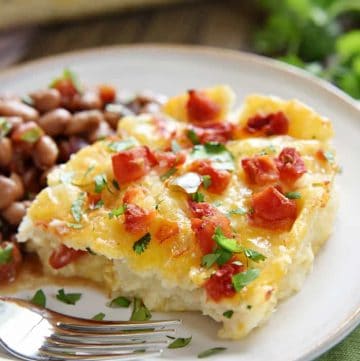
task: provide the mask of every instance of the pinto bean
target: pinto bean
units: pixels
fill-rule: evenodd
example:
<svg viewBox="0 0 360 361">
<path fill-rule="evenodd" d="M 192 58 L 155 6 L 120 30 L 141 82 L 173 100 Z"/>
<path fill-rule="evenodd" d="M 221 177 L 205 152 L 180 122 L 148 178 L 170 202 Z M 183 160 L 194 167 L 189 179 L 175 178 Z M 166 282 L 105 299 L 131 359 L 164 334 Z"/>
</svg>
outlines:
<svg viewBox="0 0 360 361">
<path fill-rule="evenodd" d="M 48 88 L 50 89 L 44 89 L 35 91 L 30 94 L 31 99 L 33 100 L 34 106 L 39 112 L 43 113 L 48 112 L 55 109 L 59 107 L 61 102 L 61 97 L 60 93 L 57 89 L 53 88 Z"/>
<path fill-rule="evenodd" d="M 72 135 L 84 133 L 88 133 L 96 129 L 100 123 L 104 118 L 103 113 L 98 110 L 88 110 L 86 111 L 82 111 L 74 114 L 72 119 L 67 126 L 65 130 L 65 134 Z"/>
<path fill-rule="evenodd" d="M 99 93 L 92 90 L 86 90 L 80 97 L 77 105 L 80 110 L 101 109 L 102 109 L 103 105 L 103 103 L 100 97 Z"/>
<path fill-rule="evenodd" d="M 14 202 L 8 207 L 1 212 L 2 217 L 10 224 L 14 226 L 18 226 L 25 215 L 30 202 L 26 201 L 22 201 L 24 202 Z"/>
<path fill-rule="evenodd" d="M 47 134 L 51 136 L 55 136 L 63 134 L 67 126 L 70 122 L 72 118 L 71 113 L 67 110 L 63 108 L 59 108 L 46 113 L 39 118 L 37 122 L 44 131 Z"/>
<path fill-rule="evenodd" d="M 16 186 L 16 200 L 23 198 L 25 192 L 23 183 L 21 178 L 17 173 L 13 172 L 12 174 L 11 172 L 10 179 L 11 179 L 15 182 Z"/>
<path fill-rule="evenodd" d="M 39 178 L 39 174 L 38 170 L 34 167 L 31 167 L 26 170 L 22 177 L 25 188 L 29 193 L 38 193 L 41 189 Z"/>
<path fill-rule="evenodd" d="M 44 134 L 38 141 L 35 145 L 33 153 L 33 159 L 36 166 L 41 169 L 46 169 L 52 167 L 56 162 L 59 152 L 58 148 L 56 144 L 52 138 Z"/>
<path fill-rule="evenodd" d="M 25 120 L 23 121 L 33 121 L 37 119 L 38 119 L 39 115 L 38 111 L 35 109 L 19 101 L 15 100 L 0 100 L 0 116 L 19 116 Z"/>
<path fill-rule="evenodd" d="M 23 123 L 23 119 L 21 117 L 17 116 L 8 116 L 10 117 L 6 117 L 6 121 L 11 125 L 11 131 L 16 129 L 17 127 Z"/>
<path fill-rule="evenodd" d="M 4 209 L 11 205 L 16 199 L 18 194 L 17 184 L 14 180 L 4 176 L 0 175 L 0 210 Z"/>
<path fill-rule="evenodd" d="M 58 143 L 59 151 L 59 160 L 60 162 L 64 162 L 68 161 L 71 155 L 71 154 L 75 153 L 85 146 L 89 145 L 89 143 L 82 138 L 74 136 L 70 136 L 68 140 L 62 140 Z"/>
<path fill-rule="evenodd" d="M 12 158 L 12 154 L 13 150 L 11 141 L 9 138 L 5 137 L 4 138 L 0 138 L 0 167 L 4 168 L 10 165 Z"/>
</svg>

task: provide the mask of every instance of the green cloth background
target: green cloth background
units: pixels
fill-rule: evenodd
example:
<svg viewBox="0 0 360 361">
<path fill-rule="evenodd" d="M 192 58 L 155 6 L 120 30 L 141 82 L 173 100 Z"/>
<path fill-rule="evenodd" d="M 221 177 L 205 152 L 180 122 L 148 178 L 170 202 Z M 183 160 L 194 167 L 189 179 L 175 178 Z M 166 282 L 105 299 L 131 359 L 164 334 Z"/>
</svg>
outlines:
<svg viewBox="0 0 360 361">
<path fill-rule="evenodd" d="M 333 348 L 318 358 L 316 361 L 360 361 L 360 326 L 358 326 L 352 333 L 341 342 Z"/>
</svg>

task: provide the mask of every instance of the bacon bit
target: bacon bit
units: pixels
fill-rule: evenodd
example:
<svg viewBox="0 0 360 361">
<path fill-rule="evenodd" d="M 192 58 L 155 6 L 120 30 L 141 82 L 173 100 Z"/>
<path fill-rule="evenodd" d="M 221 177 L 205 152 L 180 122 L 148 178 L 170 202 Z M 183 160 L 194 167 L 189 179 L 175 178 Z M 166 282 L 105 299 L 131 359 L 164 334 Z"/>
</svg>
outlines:
<svg viewBox="0 0 360 361">
<path fill-rule="evenodd" d="M 9 263 L 4 264 L 0 265 L 0 284 L 13 281 L 15 278 L 19 267 L 22 261 L 22 257 L 17 243 L 16 243 L 5 241 L 0 244 L 0 247 L 4 249 L 11 243 L 13 247 L 12 252 L 12 258 Z"/>
<path fill-rule="evenodd" d="M 155 232 L 155 238 L 161 243 L 167 240 L 172 237 L 176 236 L 179 232 L 179 228 L 176 222 L 171 221 L 167 220 L 163 220 L 156 231 Z"/>
<path fill-rule="evenodd" d="M 126 231 L 136 234 L 145 234 L 148 230 L 152 220 L 155 216 L 155 211 L 148 211 L 134 204 L 126 204 L 125 217 L 125 221 L 124 223 Z"/>
<path fill-rule="evenodd" d="M 103 103 L 111 103 L 115 101 L 116 97 L 116 88 L 111 85 L 106 84 L 102 84 L 98 86 L 99 95 Z"/>
<path fill-rule="evenodd" d="M 63 244 L 61 244 L 57 249 L 53 251 L 49 258 L 49 263 L 51 267 L 55 269 L 59 269 L 75 261 L 87 253 L 86 251 L 78 250 L 73 249 L 68 247 Z"/>
<path fill-rule="evenodd" d="M 289 123 L 288 119 L 283 112 L 279 112 L 275 113 L 271 113 L 265 116 L 258 114 L 248 119 L 247 124 L 245 128 L 249 133 L 260 133 L 260 135 L 268 135 L 266 136 L 275 135 L 283 135 L 288 133 Z"/>
<path fill-rule="evenodd" d="M 201 203 L 189 202 L 190 207 L 192 214 L 196 217 L 191 218 L 191 222 L 192 228 L 199 243 L 200 248 L 204 255 L 213 252 L 216 245 L 215 241 L 212 238 L 214 234 L 217 227 L 221 227 L 220 228 L 225 236 L 230 237 L 232 236 L 232 231 L 230 221 L 229 219 L 215 208 L 205 202 Z"/>
<path fill-rule="evenodd" d="M 219 115 L 221 111 L 221 107 L 217 103 L 213 101 L 204 93 L 200 91 L 194 90 L 189 90 L 188 94 L 189 96 L 186 106 L 188 117 L 191 122 L 198 123 L 214 122 Z"/>
<path fill-rule="evenodd" d="M 231 263 L 226 264 L 221 266 L 206 282 L 204 286 L 205 289 L 209 298 L 218 303 L 222 298 L 230 297 L 234 296 L 236 292 L 232 284 L 232 276 L 239 273 L 244 271 L 244 266 Z"/>
<path fill-rule="evenodd" d="M 280 175 L 280 179 L 285 182 L 290 183 L 294 182 L 303 175 L 306 171 L 306 167 L 304 162 L 299 153 L 293 148 L 288 147 L 284 148 L 276 160 L 275 159 Z"/>
<path fill-rule="evenodd" d="M 120 184 L 129 182 L 134 181 L 143 177 L 150 171 L 151 167 L 155 165 L 157 161 L 153 154 L 147 146 L 139 146 L 134 148 L 117 153 L 112 156 L 112 165 L 114 174 L 116 179 Z"/>
<path fill-rule="evenodd" d="M 229 171 L 216 169 L 212 166 L 210 160 L 197 160 L 192 163 L 190 167 L 190 171 L 194 171 L 201 175 L 206 175 L 210 176 L 211 180 L 211 185 L 206 189 L 212 193 L 219 194 L 223 193 L 229 184 L 231 179 L 231 174 Z"/>
<path fill-rule="evenodd" d="M 272 157 L 266 155 L 262 156 L 256 156 L 252 158 L 248 158 L 242 159 L 241 163 L 248 180 L 251 184 L 263 185 L 276 182 L 279 178 L 279 172 L 274 161 Z"/>
<path fill-rule="evenodd" d="M 159 166 L 162 170 L 171 169 L 169 168 L 177 167 L 185 163 L 186 159 L 186 152 L 179 152 L 175 154 L 172 152 L 168 152 L 156 151 L 154 154 L 157 162 Z"/>
<path fill-rule="evenodd" d="M 249 216 L 249 221 L 252 226 L 276 230 L 289 230 L 293 224 L 297 217 L 297 205 L 294 200 L 286 198 L 277 188 L 270 186 L 264 190 L 253 195 L 252 198 L 251 204 L 253 211 Z"/>
</svg>

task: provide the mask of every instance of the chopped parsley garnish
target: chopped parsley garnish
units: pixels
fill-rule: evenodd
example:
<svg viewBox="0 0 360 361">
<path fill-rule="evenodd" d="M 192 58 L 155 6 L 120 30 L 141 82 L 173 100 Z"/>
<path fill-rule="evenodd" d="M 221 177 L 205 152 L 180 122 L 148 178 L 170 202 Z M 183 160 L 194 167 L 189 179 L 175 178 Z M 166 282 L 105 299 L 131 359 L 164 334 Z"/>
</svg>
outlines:
<svg viewBox="0 0 360 361">
<path fill-rule="evenodd" d="M 46 297 L 42 289 L 38 289 L 30 301 L 32 303 L 37 306 L 42 307 L 46 307 Z"/>
<path fill-rule="evenodd" d="M 82 209 L 84 204 L 85 198 L 85 193 L 83 192 L 81 193 L 80 193 L 77 199 L 72 203 L 71 207 L 71 211 L 72 215 L 76 222 L 80 222 L 82 218 Z"/>
<path fill-rule="evenodd" d="M 109 303 L 109 307 L 113 308 L 117 308 L 122 307 L 120 308 L 125 308 L 129 307 L 129 306 L 131 302 L 128 298 L 120 296 L 116 298 L 115 298 Z"/>
<path fill-rule="evenodd" d="M 92 320 L 101 321 L 104 319 L 105 315 L 106 314 L 101 312 L 97 314 L 92 317 Z"/>
<path fill-rule="evenodd" d="M 113 179 L 112 182 L 112 184 L 116 190 L 120 190 L 120 186 L 117 180 Z"/>
<path fill-rule="evenodd" d="M 107 146 L 108 150 L 112 151 L 113 152 L 120 152 L 131 148 L 137 145 L 137 143 L 134 138 L 127 138 L 129 139 L 118 141 L 114 141 L 110 142 Z"/>
<path fill-rule="evenodd" d="M 234 289 L 238 292 L 241 290 L 258 277 L 260 273 L 260 271 L 261 270 L 253 268 L 255 269 L 249 269 L 243 272 L 236 274 L 232 276 L 232 282 Z"/>
<path fill-rule="evenodd" d="M 5 117 L 0 117 L 0 140 L 3 136 L 4 138 L 10 131 L 12 127 L 11 123 L 8 122 Z"/>
<path fill-rule="evenodd" d="M 193 337 L 188 337 L 190 338 L 177 338 L 167 346 L 169 347 L 167 348 L 171 349 L 182 348 L 186 346 L 191 342 L 192 338 Z"/>
<path fill-rule="evenodd" d="M 242 250 L 246 257 L 250 259 L 255 262 L 263 261 L 267 258 L 264 255 L 254 250 L 244 247 L 242 247 Z"/>
<path fill-rule="evenodd" d="M 69 228 L 78 229 L 79 229 L 83 228 L 82 224 L 78 223 L 74 223 L 68 222 L 67 225 Z"/>
<path fill-rule="evenodd" d="M 213 253 L 208 254 L 202 257 L 202 266 L 209 268 L 215 263 L 216 263 L 221 266 L 222 265 L 228 262 L 231 258 L 232 257 L 232 253 L 224 249 L 220 248 L 219 248 Z"/>
<path fill-rule="evenodd" d="M 201 144 L 200 143 L 200 141 L 198 136 L 194 130 L 193 129 L 189 129 L 191 130 L 188 130 L 186 134 L 189 140 L 195 145 Z"/>
<path fill-rule="evenodd" d="M 330 151 L 327 151 L 323 152 L 323 154 L 326 160 L 331 164 L 333 164 L 335 162 L 335 158 L 333 153 Z"/>
<path fill-rule="evenodd" d="M 12 243 L 8 243 L 5 247 L 5 248 L 0 247 L 0 265 L 2 265 L 10 263 L 12 261 L 13 253 L 13 249 L 14 247 Z"/>
<path fill-rule="evenodd" d="M 233 209 L 229 211 L 228 210 L 228 215 L 243 215 L 247 214 L 247 210 L 245 208 L 239 207 L 240 208 Z"/>
<path fill-rule="evenodd" d="M 203 145 L 195 145 L 191 153 L 191 157 L 194 159 L 210 159 L 214 168 L 223 170 L 227 170 L 231 171 L 235 170 L 235 165 L 233 156 L 222 143 L 210 142 Z"/>
<path fill-rule="evenodd" d="M 95 193 L 100 193 L 105 189 L 103 188 L 107 188 L 110 193 L 112 193 L 108 186 L 107 178 L 106 174 L 102 173 L 95 176 L 94 180 L 95 184 L 95 188 L 94 189 Z"/>
<path fill-rule="evenodd" d="M 289 192 L 285 193 L 285 196 L 289 199 L 300 199 L 301 197 L 301 193 L 296 191 L 292 192 Z"/>
<path fill-rule="evenodd" d="M 65 293 L 64 289 L 60 289 L 59 288 L 58 293 L 56 296 L 57 299 L 62 302 L 71 305 L 75 305 L 80 299 L 82 295 L 81 293 Z"/>
<path fill-rule="evenodd" d="M 108 213 L 109 218 L 117 217 L 123 214 L 126 210 L 126 204 L 124 204 L 120 206 L 119 207 L 112 210 Z"/>
<path fill-rule="evenodd" d="M 21 140 L 29 143 L 33 143 L 37 142 L 42 135 L 43 134 L 40 128 L 36 127 L 29 129 L 22 134 L 20 138 Z"/>
<path fill-rule="evenodd" d="M 142 300 L 139 298 L 134 298 L 133 303 L 133 308 L 132 313 L 130 319 L 132 321 L 145 321 L 151 319 L 152 315 L 151 313 L 144 304 Z"/>
<path fill-rule="evenodd" d="M 211 176 L 207 175 L 203 175 L 202 178 L 202 183 L 205 189 L 207 189 L 211 186 L 212 182 Z"/>
<path fill-rule="evenodd" d="M 204 194 L 203 194 L 200 192 L 196 192 L 191 195 L 192 200 L 199 203 L 200 202 L 204 202 Z"/>
<path fill-rule="evenodd" d="M 242 246 L 238 244 L 237 240 L 233 238 L 229 238 L 224 235 L 220 227 L 217 227 L 214 234 L 212 238 L 221 248 L 226 250 L 230 252 L 238 253 L 242 251 Z"/>
<path fill-rule="evenodd" d="M 133 249 L 135 252 L 135 253 L 139 254 L 143 253 L 146 249 L 151 239 L 151 235 L 150 233 L 146 233 L 146 234 L 133 244 Z"/>
<path fill-rule="evenodd" d="M 176 140 L 172 140 L 171 143 L 171 149 L 173 153 L 178 153 L 182 149 Z"/>
<path fill-rule="evenodd" d="M 177 172 L 177 168 L 173 167 L 171 168 L 166 172 L 162 175 L 160 176 L 160 180 L 163 181 L 164 181 L 170 177 Z"/>
<path fill-rule="evenodd" d="M 231 318 L 234 312 L 233 310 L 228 310 L 224 312 L 223 315 L 225 317 L 229 319 Z"/>
<path fill-rule="evenodd" d="M 201 352 L 196 356 L 199 358 L 204 358 L 217 354 L 226 350 L 226 348 L 224 347 L 215 347 Z"/>
</svg>

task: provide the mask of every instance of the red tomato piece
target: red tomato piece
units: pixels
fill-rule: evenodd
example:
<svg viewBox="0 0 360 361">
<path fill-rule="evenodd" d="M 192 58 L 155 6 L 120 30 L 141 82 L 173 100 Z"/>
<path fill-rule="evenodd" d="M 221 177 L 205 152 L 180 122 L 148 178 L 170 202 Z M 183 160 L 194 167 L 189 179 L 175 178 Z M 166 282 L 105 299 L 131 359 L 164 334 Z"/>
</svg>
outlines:
<svg viewBox="0 0 360 361">
<path fill-rule="evenodd" d="M 51 267 L 55 269 L 59 269 L 75 261 L 87 253 L 86 251 L 78 250 L 73 249 L 68 247 L 63 244 L 61 244 L 57 249 L 53 251 L 49 258 L 49 263 Z"/>
<path fill-rule="evenodd" d="M 141 234 L 139 233 L 145 234 L 148 230 L 151 223 L 155 215 L 154 211 L 149 212 L 141 207 L 134 204 L 126 204 L 125 217 L 125 228 L 128 232 L 136 234 Z"/>
<path fill-rule="evenodd" d="M 66 98 L 71 98 L 78 94 L 78 91 L 71 79 L 67 78 L 63 78 L 56 81 L 56 82 L 52 87 L 58 90 L 63 97 Z"/>
<path fill-rule="evenodd" d="M 151 167 L 155 165 L 156 159 L 151 152 L 148 147 L 144 146 L 139 146 L 134 148 L 117 153 L 112 156 L 112 165 L 114 174 L 116 179 L 120 184 L 129 182 L 134 181 L 141 178 L 145 175 L 150 171 Z"/>
<path fill-rule="evenodd" d="M 220 301 L 223 298 L 230 297 L 234 296 L 236 292 L 233 286 L 232 281 L 232 276 L 241 272 L 244 271 L 244 266 L 231 263 L 228 263 L 221 266 L 206 282 L 204 286 L 205 289 L 209 298 L 216 302 Z"/>
<path fill-rule="evenodd" d="M 274 161 L 271 157 L 265 155 L 263 156 L 256 156 L 252 158 L 248 158 L 242 159 L 241 163 L 245 173 L 250 183 L 259 185 L 263 185 L 276 182 L 279 178 L 279 172 Z"/>
<path fill-rule="evenodd" d="M 16 276 L 17 271 L 22 261 L 22 259 L 20 251 L 18 246 L 16 243 L 10 242 L 5 241 L 5 242 L 0 243 L 0 248 L 6 249 L 8 246 L 12 244 L 13 248 L 12 249 L 12 253 L 11 258 L 8 263 L 2 264 L 0 266 L 0 284 L 10 282 L 14 280 Z"/>
<path fill-rule="evenodd" d="M 115 101 L 116 97 L 116 91 L 115 87 L 112 86 L 107 84 L 102 84 L 98 87 L 99 95 L 103 103 L 110 103 Z"/>
<path fill-rule="evenodd" d="M 189 94 L 189 98 L 187 102 L 186 106 L 188 117 L 191 122 L 198 123 L 214 122 L 219 115 L 221 111 L 221 107 L 217 103 L 213 101 L 204 93 L 200 91 L 195 90 L 191 90 L 187 93 Z"/>
<path fill-rule="evenodd" d="M 160 168 L 164 169 L 168 169 L 179 166 L 185 163 L 186 159 L 186 153 L 184 152 L 172 153 L 174 152 L 166 152 L 158 151 L 154 153 L 156 160 Z"/>
<path fill-rule="evenodd" d="M 293 148 L 288 147 L 283 149 L 276 160 L 276 163 L 280 173 L 280 179 L 285 182 L 290 183 L 294 182 L 303 175 L 306 171 L 306 167 L 304 162 L 299 153 Z"/>
<path fill-rule="evenodd" d="M 287 118 L 283 112 L 278 112 L 276 113 L 271 113 L 267 115 L 263 116 L 258 114 L 248 119 L 247 125 L 246 126 L 246 130 L 250 133 L 258 133 L 269 136 L 272 135 L 283 135 L 288 133 L 289 126 L 289 122 Z"/>
<path fill-rule="evenodd" d="M 155 238 L 161 243 L 172 237 L 176 236 L 179 232 L 179 228 L 176 222 L 164 220 L 160 225 L 156 231 L 155 234 Z"/>
<path fill-rule="evenodd" d="M 206 175 L 210 176 L 211 180 L 211 184 L 207 189 L 210 193 L 220 194 L 226 189 L 230 182 L 231 178 L 231 174 L 230 171 L 217 169 L 212 166 L 210 160 L 197 160 L 191 164 L 190 169 L 192 171 L 194 171 L 201 175 Z"/>
<path fill-rule="evenodd" d="M 202 144 L 209 142 L 213 142 L 224 143 L 233 138 L 233 133 L 234 125 L 228 122 L 224 122 L 222 123 L 211 123 L 199 124 L 195 127 L 191 127 L 190 130 L 193 130 L 199 139 L 199 142 Z"/>
<path fill-rule="evenodd" d="M 272 186 L 270 186 L 262 191 L 253 195 L 251 205 L 254 212 L 249 216 L 250 224 L 254 226 L 259 227 L 277 230 L 286 230 L 290 229 L 297 217 L 297 205 L 295 201 L 287 198 L 276 188 Z"/>
<path fill-rule="evenodd" d="M 212 216 L 218 214 L 219 212 L 216 208 L 208 203 L 204 202 L 199 202 L 189 201 L 189 204 L 191 212 L 194 217 L 201 218 L 205 216 Z"/>
</svg>

